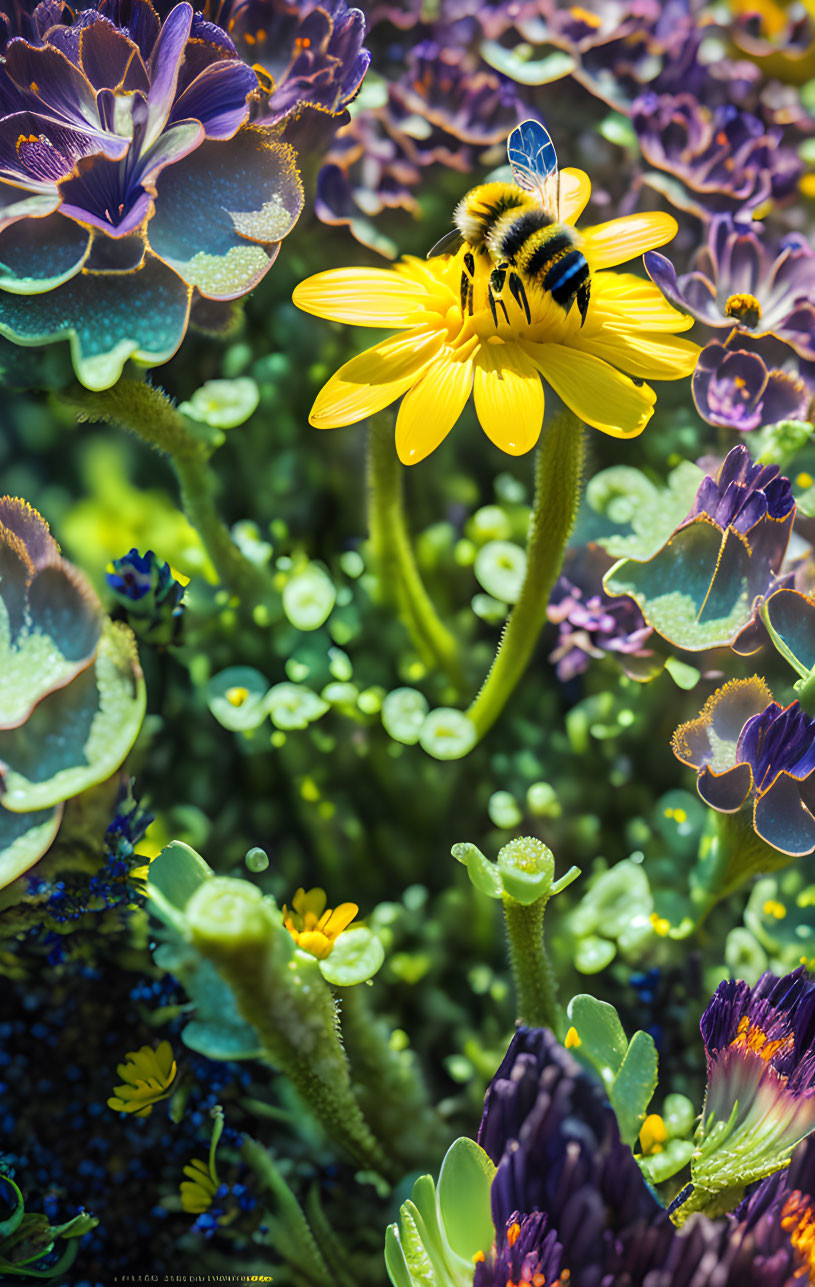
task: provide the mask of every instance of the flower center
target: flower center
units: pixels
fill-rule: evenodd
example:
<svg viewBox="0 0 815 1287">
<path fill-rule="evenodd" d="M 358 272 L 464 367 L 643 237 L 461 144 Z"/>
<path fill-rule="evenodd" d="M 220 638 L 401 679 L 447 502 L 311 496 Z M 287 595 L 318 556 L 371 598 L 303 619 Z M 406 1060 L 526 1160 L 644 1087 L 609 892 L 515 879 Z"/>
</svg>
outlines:
<svg viewBox="0 0 815 1287">
<path fill-rule="evenodd" d="M 791 1033 L 775 1040 L 770 1040 L 767 1034 L 757 1025 L 751 1024 L 747 1016 L 742 1016 L 739 1022 L 736 1038 L 730 1043 L 732 1048 L 751 1051 L 760 1055 L 762 1059 L 768 1062 L 779 1052 L 784 1053 L 792 1049 L 795 1040 Z"/>
<path fill-rule="evenodd" d="M 762 313 L 760 302 L 753 295 L 746 293 L 737 293 L 728 297 L 725 306 L 725 314 L 747 328 L 755 328 L 761 319 Z"/>
</svg>

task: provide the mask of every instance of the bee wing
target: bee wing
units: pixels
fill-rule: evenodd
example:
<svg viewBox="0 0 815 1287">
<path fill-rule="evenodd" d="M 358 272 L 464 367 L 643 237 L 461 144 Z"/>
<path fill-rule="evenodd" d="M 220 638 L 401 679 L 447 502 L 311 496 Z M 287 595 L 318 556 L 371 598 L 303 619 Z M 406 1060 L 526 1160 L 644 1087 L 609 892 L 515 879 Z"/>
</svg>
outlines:
<svg viewBox="0 0 815 1287">
<path fill-rule="evenodd" d="M 507 142 L 507 153 L 515 182 L 519 187 L 536 195 L 543 207 L 555 217 L 559 216 L 559 174 L 556 152 L 549 132 L 540 122 L 528 118 L 512 131 Z"/>
<path fill-rule="evenodd" d="M 431 249 L 427 254 L 428 259 L 444 253 L 452 253 L 463 243 L 463 239 L 458 229 L 454 228 L 446 233 Z"/>
</svg>

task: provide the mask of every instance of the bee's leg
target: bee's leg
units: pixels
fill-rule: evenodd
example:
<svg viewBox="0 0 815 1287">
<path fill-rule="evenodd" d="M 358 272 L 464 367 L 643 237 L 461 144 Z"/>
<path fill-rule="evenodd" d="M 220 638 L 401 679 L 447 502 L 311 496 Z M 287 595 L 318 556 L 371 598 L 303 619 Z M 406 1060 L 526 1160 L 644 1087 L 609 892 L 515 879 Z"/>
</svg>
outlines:
<svg viewBox="0 0 815 1287">
<path fill-rule="evenodd" d="M 466 312 L 473 313 L 473 297 L 474 293 L 473 284 L 475 265 L 473 254 L 467 251 L 463 259 L 463 268 L 460 285 L 460 298 L 462 315 Z"/>
<path fill-rule="evenodd" d="M 578 289 L 576 298 L 578 307 L 581 317 L 581 327 L 585 324 L 590 298 L 591 281 L 588 278 Z"/>
<path fill-rule="evenodd" d="M 517 304 L 524 309 L 528 325 L 531 321 L 531 315 L 527 295 L 521 278 L 515 273 L 511 273 L 509 279 L 509 284 L 510 290 Z"/>
<path fill-rule="evenodd" d="M 500 304 L 504 314 L 505 320 L 509 323 L 506 307 L 501 297 L 506 277 L 506 265 L 498 265 L 491 274 L 488 287 L 488 298 L 492 314 L 494 325 L 498 324 L 496 304 Z"/>
</svg>

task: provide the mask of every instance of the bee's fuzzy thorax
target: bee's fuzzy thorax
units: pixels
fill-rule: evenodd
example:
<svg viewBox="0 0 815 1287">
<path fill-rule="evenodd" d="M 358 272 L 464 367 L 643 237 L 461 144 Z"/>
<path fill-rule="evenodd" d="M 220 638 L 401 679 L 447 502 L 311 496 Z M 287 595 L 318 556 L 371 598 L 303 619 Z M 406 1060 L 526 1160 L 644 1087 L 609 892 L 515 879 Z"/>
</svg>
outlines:
<svg viewBox="0 0 815 1287">
<path fill-rule="evenodd" d="M 496 222 L 510 212 L 517 214 L 518 210 L 535 206 L 535 202 L 516 185 L 496 182 L 480 185 L 469 191 L 456 207 L 454 214 L 454 222 L 464 240 L 474 249 L 483 249 Z"/>
</svg>

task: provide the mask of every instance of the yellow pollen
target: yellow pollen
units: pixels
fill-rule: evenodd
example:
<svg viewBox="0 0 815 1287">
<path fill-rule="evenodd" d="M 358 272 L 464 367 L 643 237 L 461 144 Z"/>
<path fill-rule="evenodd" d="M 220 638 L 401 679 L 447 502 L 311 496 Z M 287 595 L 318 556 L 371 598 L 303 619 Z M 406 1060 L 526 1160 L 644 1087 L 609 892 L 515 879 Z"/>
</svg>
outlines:
<svg viewBox="0 0 815 1287">
<path fill-rule="evenodd" d="M 759 1054 L 768 1063 L 778 1052 L 785 1053 L 793 1048 L 794 1042 L 794 1037 L 792 1033 L 775 1040 L 770 1040 L 765 1032 L 755 1024 L 751 1024 L 747 1016 L 742 1016 L 739 1022 L 736 1038 L 730 1043 L 731 1048 L 749 1051 Z"/>
<path fill-rule="evenodd" d="M 763 911 L 765 915 L 774 917 L 776 919 L 783 919 L 786 915 L 786 909 L 784 905 L 776 900 L 772 899 L 768 899 L 763 906 Z"/>
<path fill-rule="evenodd" d="M 796 485 L 804 489 L 807 489 L 811 487 L 815 481 L 810 473 L 805 471 L 798 474 L 796 481 Z"/>
<path fill-rule="evenodd" d="M 601 19 L 593 13 L 579 6 L 571 6 L 570 11 L 573 18 L 586 24 L 586 25 L 596 29 L 601 26 Z"/>
<path fill-rule="evenodd" d="M 664 1121 L 659 1114 L 650 1114 L 645 1118 L 638 1137 L 643 1155 L 650 1155 L 662 1152 L 668 1137 Z"/>
<path fill-rule="evenodd" d="M 521 1232 L 521 1225 L 515 1220 L 507 1229 L 507 1241 L 510 1247 L 514 1246 Z"/>
<path fill-rule="evenodd" d="M 476 1264 L 485 1261 L 486 1257 L 483 1251 L 480 1250 L 474 1254 L 472 1258 L 475 1265 Z"/>
<path fill-rule="evenodd" d="M 802 1277 L 801 1270 L 808 1269 L 810 1282 L 815 1281 L 815 1214 L 810 1197 L 797 1190 L 790 1194 L 782 1210 L 781 1226 L 789 1235 L 792 1246 L 801 1258 L 801 1266 L 795 1277 Z"/>
<path fill-rule="evenodd" d="M 230 704 L 237 709 L 245 703 L 249 695 L 249 690 L 241 686 L 235 686 L 228 689 L 225 695 Z"/>
<path fill-rule="evenodd" d="M 748 328 L 754 328 L 760 321 L 762 314 L 761 304 L 753 295 L 746 293 L 735 293 L 728 298 L 725 305 L 725 314 Z"/>
<path fill-rule="evenodd" d="M 571 1026 L 567 1032 L 564 1040 L 564 1044 L 567 1049 L 578 1048 L 582 1043 L 575 1027 Z"/>
<path fill-rule="evenodd" d="M 734 382 L 735 386 L 740 390 L 746 388 L 746 382 L 743 377 L 737 376 L 739 377 L 735 377 Z"/>
<path fill-rule="evenodd" d="M 656 934 L 662 937 L 666 937 L 671 928 L 671 923 L 663 917 L 661 917 L 656 913 L 652 913 L 649 918 L 651 924 Z"/>
</svg>

